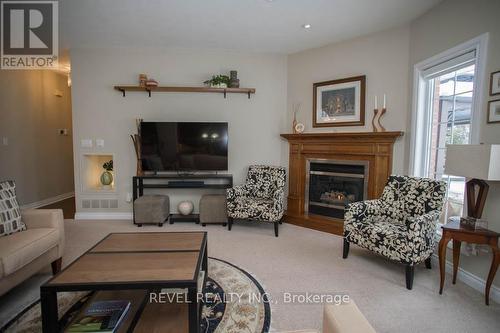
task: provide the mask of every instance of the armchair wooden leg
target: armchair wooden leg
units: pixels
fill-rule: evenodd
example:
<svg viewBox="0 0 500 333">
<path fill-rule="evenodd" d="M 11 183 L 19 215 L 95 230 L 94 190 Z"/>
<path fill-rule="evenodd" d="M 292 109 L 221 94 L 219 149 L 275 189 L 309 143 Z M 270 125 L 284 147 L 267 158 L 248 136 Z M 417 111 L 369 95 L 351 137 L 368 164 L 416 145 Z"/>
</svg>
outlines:
<svg viewBox="0 0 500 333">
<path fill-rule="evenodd" d="M 431 261 L 431 257 L 430 257 L 426 259 L 425 262 L 425 266 L 427 269 L 431 269 L 432 268 Z"/>
<path fill-rule="evenodd" d="M 411 290 L 413 285 L 414 273 L 414 266 L 412 265 L 406 265 L 406 288 L 409 290 Z"/>
<path fill-rule="evenodd" d="M 229 217 L 227 218 L 228 222 L 228 230 L 230 231 L 232 227 L 233 222 L 233 218 L 231 217 Z"/>
<path fill-rule="evenodd" d="M 278 237 L 279 231 L 278 233 L 279 229 L 279 226 L 280 222 L 278 221 L 276 222 L 274 222 L 274 227 L 275 237 Z"/>
<path fill-rule="evenodd" d="M 350 246 L 350 244 L 344 236 L 343 241 L 343 259 L 346 259 L 348 257 Z"/>
<path fill-rule="evenodd" d="M 53 275 L 54 275 L 58 274 L 61 270 L 62 260 L 62 258 L 59 258 L 57 259 L 51 263 L 52 271 Z"/>
</svg>

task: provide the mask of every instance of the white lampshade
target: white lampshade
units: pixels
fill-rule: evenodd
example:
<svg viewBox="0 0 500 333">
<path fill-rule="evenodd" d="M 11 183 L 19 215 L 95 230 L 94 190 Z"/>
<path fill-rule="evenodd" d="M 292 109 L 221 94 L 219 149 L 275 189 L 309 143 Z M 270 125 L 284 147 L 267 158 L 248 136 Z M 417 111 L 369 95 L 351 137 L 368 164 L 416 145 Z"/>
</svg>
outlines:
<svg viewBox="0 0 500 333">
<path fill-rule="evenodd" d="M 500 180 L 500 144 L 483 144 L 479 145 L 448 145 L 446 150 L 445 173 L 448 175 L 460 176 L 468 178 L 475 178 L 483 180 L 496 181 Z"/>
</svg>

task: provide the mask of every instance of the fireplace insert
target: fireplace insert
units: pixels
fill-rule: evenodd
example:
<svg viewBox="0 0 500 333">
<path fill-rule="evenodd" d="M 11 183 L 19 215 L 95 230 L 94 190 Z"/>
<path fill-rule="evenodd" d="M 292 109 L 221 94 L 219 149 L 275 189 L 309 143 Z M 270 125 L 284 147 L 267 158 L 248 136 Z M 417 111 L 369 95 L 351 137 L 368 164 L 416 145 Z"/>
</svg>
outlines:
<svg viewBox="0 0 500 333">
<path fill-rule="evenodd" d="M 364 200 L 367 196 L 368 172 L 368 161 L 356 161 L 317 159 L 307 159 L 305 211 L 310 214 L 314 214 L 334 218 L 343 219 L 345 207 L 350 203 Z"/>
</svg>

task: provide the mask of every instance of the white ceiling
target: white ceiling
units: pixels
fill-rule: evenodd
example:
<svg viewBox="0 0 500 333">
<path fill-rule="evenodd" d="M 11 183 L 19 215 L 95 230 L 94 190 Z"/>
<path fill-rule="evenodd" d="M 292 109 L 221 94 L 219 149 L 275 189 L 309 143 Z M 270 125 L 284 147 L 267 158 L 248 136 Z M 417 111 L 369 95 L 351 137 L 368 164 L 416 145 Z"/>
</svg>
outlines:
<svg viewBox="0 0 500 333">
<path fill-rule="evenodd" d="M 60 0 L 60 34 L 63 48 L 82 47 L 108 47 L 112 46 L 198 48 L 228 49 L 261 52 L 292 53 L 394 27 L 410 21 L 427 11 L 442 0 L 244 0 Z M 307 30 L 301 27 L 307 23 L 313 26 Z"/>
</svg>

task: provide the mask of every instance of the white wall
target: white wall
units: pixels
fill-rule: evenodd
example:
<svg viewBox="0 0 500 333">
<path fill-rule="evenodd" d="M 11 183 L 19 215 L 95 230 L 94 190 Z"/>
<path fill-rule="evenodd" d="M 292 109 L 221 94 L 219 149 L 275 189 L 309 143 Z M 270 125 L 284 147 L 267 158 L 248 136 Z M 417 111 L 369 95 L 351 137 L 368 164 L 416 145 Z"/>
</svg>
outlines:
<svg viewBox="0 0 500 333">
<path fill-rule="evenodd" d="M 0 180 L 15 180 L 17 196 L 21 205 L 42 204 L 46 200 L 73 192 L 74 187 L 73 176 L 73 157 L 71 135 L 71 89 L 67 87 L 67 76 L 46 70 L 0 70 L 0 151 Z M 62 136 L 58 134 L 58 130 L 63 128 L 69 129 L 69 136 Z M 61 97 L 55 96 L 56 89 L 62 93 Z M 3 145 L 3 138 L 7 138 L 8 144 Z"/>
<path fill-rule="evenodd" d="M 297 117 L 299 122 L 303 122 L 306 127 L 306 132 L 339 132 L 372 131 L 371 122 L 373 115 L 375 93 L 379 98 L 379 107 L 381 107 L 383 94 L 387 94 L 387 112 L 382 119 L 382 123 L 387 130 L 405 130 L 408 114 L 407 110 L 408 98 L 409 26 L 405 26 L 334 44 L 289 55 L 288 60 L 288 91 L 287 95 L 288 117 L 287 124 L 291 124 L 293 116 L 292 109 L 294 103 L 301 103 L 301 110 Z M 365 107 L 366 117 L 364 127 L 344 127 L 312 128 L 313 83 L 324 81 L 344 78 L 359 75 L 366 75 L 366 103 Z M 398 157 L 404 156 L 404 139 L 399 139 L 395 146 L 395 158 L 393 164 L 393 171 L 397 173 L 403 172 L 403 159 Z M 287 131 L 291 131 L 291 125 L 288 126 Z"/>
<path fill-rule="evenodd" d="M 480 119 L 480 142 L 500 144 L 500 124 L 487 124 L 486 119 L 487 113 L 487 102 L 497 98 L 488 96 L 490 73 L 500 70 L 500 20 L 498 16 L 500 12 L 500 0 L 446 0 L 415 21 L 411 25 L 410 58 L 410 68 L 413 69 L 414 64 L 433 56 L 482 34 L 488 32 L 489 36 L 488 51 L 486 65 L 486 73 L 483 83 L 484 90 L 482 95 L 483 101 L 481 111 L 482 119 Z M 500 233 L 500 183 L 490 183 L 490 190 L 483 217 L 489 220 L 489 227 Z M 460 266 L 470 272 L 485 279 L 487 276 L 491 260 L 491 255 L 482 255 L 478 257 L 462 256 Z M 494 284 L 500 287 L 500 274 L 497 274 Z M 405 159 L 408 161 L 408 154 Z"/>
<path fill-rule="evenodd" d="M 80 178 L 80 162 L 82 153 L 99 152 L 115 154 L 115 163 L 116 194 L 100 195 L 105 198 L 118 198 L 119 206 L 116 212 L 131 212 L 131 205 L 125 202 L 126 194 L 131 192 L 132 177 L 135 173 L 136 166 L 134 149 L 129 135 L 135 132 L 135 118 L 142 118 L 146 121 L 227 121 L 229 125 L 229 172 L 234 175 L 234 182 L 238 184 L 244 180 L 246 169 L 251 163 L 263 163 L 286 165 L 285 154 L 286 144 L 278 135 L 284 130 L 286 102 L 286 55 L 254 54 L 207 50 L 135 49 L 72 49 L 71 54 L 73 85 L 73 108 L 75 172 L 77 211 L 82 212 L 81 199 L 97 197 L 83 193 Z M 221 94 L 183 93 L 154 93 L 150 99 L 146 93 L 129 92 L 124 99 L 120 92 L 113 90 L 113 86 L 119 84 L 137 84 L 138 73 L 145 73 L 159 81 L 161 85 L 200 85 L 213 74 L 226 73 L 233 69 L 237 70 L 241 87 L 255 87 L 257 92 L 249 100 L 246 95 L 228 95 L 226 100 Z M 177 202 L 187 198 L 197 203 L 201 191 L 193 190 L 176 190 L 168 192 L 171 197 L 171 211 L 175 211 Z M 105 148 L 80 148 L 80 139 L 94 139 L 101 138 L 105 140 Z"/>
</svg>

